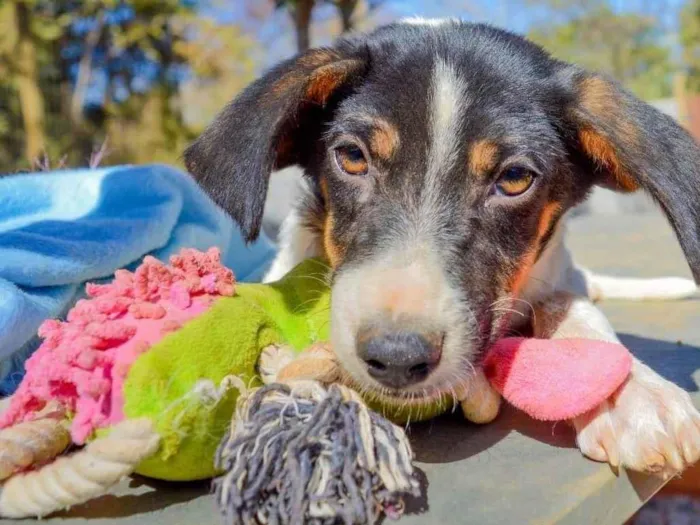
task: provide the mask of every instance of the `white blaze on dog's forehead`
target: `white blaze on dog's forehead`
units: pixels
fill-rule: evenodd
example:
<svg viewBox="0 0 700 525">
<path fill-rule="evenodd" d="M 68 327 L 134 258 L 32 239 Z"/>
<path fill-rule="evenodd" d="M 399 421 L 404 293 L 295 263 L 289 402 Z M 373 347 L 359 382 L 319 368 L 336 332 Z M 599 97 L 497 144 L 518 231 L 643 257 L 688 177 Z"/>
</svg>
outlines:
<svg viewBox="0 0 700 525">
<path fill-rule="evenodd" d="M 466 88 L 466 82 L 451 64 L 439 58 L 435 61 L 429 95 L 430 107 L 430 150 L 428 154 L 428 161 L 426 182 L 425 189 L 440 188 L 436 182 L 439 176 L 450 170 L 455 164 L 460 147 L 459 131 L 465 115 L 467 105 Z"/>
</svg>

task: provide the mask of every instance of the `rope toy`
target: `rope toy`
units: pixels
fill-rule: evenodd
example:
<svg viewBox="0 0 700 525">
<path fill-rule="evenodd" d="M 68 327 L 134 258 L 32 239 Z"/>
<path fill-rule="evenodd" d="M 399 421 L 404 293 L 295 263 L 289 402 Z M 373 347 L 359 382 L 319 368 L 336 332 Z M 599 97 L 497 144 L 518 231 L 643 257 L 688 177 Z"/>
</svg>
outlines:
<svg viewBox="0 0 700 525">
<path fill-rule="evenodd" d="M 71 443 L 70 435 L 66 426 L 62 421 L 47 417 L 47 418 L 24 422 L 17 425 L 0 431 L 0 481 L 5 480 L 12 475 L 33 465 L 46 462 L 54 458 L 66 450 Z"/>
<path fill-rule="evenodd" d="M 148 256 L 134 272 L 119 270 L 111 284 L 86 286 L 89 298 L 78 303 L 63 322 L 49 319 L 38 331 L 45 341 L 26 363 L 26 376 L 0 420 L 0 474 L 6 478 L 0 497 L 0 517 L 41 517 L 99 496 L 131 472 L 161 480 L 194 480 L 218 477 L 215 486 L 224 519 L 244 519 L 248 523 L 332 523 L 339 518 L 349 523 L 373 523 L 382 516 L 400 516 L 403 497 L 416 491 L 408 442 L 398 423 L 433 418 L 459 403 L 466 418 L 483 424 L 497 417 L 502 397 L 538 419 L 569 419 L 598 405 L 626 379 L 631 365 L 630 355 L 621 345 L 581 340 L 503 339 L 488 353 L 483 370 L 454 391 L 454 398 L 418 400 L 406 406 L 403 400 L 360 398 L 350 387 L 328 342 L 330 298 L 326 264 L 313 258 L 304 262 L 275 284 L 236 283 L 232 272 L 221 265 L 217 249 L 206 251 L 184 250 L 167 265 Z M 84 447 L 71 455 L 59 456 L 66 448 Z M 342 447 L 359 452 L 352 460 Z M 294 476 L 283 482 L 275 473 Z"/>
<path fill-rule="evenodd" d="M 33 471 L 13 477 L 4 485 L 0 494 L 0 513 L 6 518 L 21 518 L 30 516 L 43 517 L 59 509 L 66 508 L 83 503 L 103 494 L 124 477 L 129 474 L 146 458 L 152 455 L 157 450 L 160 438 L 153 428 L 152 422 L 146 419 L 124 421 L 118 424 L 109 435 L 97 439 L 75 454 L 61 458 L 37 471 Z"/>
<path fill-rule="evenodd" d="M 314 523 L 331 525 L 338 522 L 361 525 L 376 523 L 383 514 L 396 519 L 403 513 L 403 494 L 419 495 L 419 485 L 413 474 L 413 455 L 405 433 L 399 428 L 369 409 L 354 391 L 339 385 L 333 385 L 327 391 L 320 383 L 308 381 L 264 386 L 246 399 L 216 455 L 217 465 L 227 473 L 214 481 L 216 497 L 226 524 L 254 525 L 260 523 Z"/>
</svg>

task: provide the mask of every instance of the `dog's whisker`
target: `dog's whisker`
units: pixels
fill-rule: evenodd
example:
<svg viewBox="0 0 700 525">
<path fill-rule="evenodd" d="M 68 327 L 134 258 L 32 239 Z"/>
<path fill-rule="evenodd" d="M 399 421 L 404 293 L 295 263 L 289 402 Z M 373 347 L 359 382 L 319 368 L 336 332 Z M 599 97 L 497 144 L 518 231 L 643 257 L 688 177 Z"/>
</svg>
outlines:
<svg viewBox="0 0 700 525">
<path fill-rule="evenodd" d="M 320 293 L 316 296 L 311 298 L 298 304 L 293 311 L 293 313 L 299 313 L 306 305 L 315 303 L 319 301 L 323 295 L 323 292 L 318 292 Z M 323 310 L 328 311 L 329 309 L 330 308 L 326 308 Z"/>
<path fill-rule="evenodd" d="M 519 315 L 523 317 L 527 317 L 527 314 L 511 308 L 494 308 L 490 310 L 493 312 L 510 312 Z"/>
<path fill-rule="evenodd" d="M 317 282 L 321 284 L 325 287 L 330 285 L 330 282 L 320 277 L 312 275 L 301 275 L 297 276 L 294 276 L 293 279 L 302 280 L 309 280 Z"/>
</svg>

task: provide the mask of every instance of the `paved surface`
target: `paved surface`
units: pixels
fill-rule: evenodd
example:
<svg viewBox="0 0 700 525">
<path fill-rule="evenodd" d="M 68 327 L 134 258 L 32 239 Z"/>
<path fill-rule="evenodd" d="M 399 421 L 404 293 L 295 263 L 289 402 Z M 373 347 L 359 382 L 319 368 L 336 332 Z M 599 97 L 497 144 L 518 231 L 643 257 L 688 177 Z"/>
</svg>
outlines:
<svg viewBox="0 0 700 525">
<path fill-rule="evenodd" d="M 662 484 L 656 479 L 636 474 L 614 474 L 608 466 L 585 460 L 574 447 L 573 434 L 565 425 L 539 424 L 512 410 L 505 410 L 493 424 L 482 427 L 467 424 L 462 418 L 448 417 L 412 427 L 410 431 L 427 497 L 409 503 L 410 513 L 399 523 L 412 524 L 443 524 L 513 525 L 558 523 L 565 524 L 620 524 L 643 504 Z M 656 213 L 618 214 L 620 210 L 646 211 L 650 208 L 644 201 L 626 200 L 596 214 L 572 220 L 570 243 L 580 261 L 592 268 L 622 275 L 650 276 L 664 274 L 690 276 L 682 255 L 665 221 Z M 626 344 L 639 356 L 664 375 L 693 393 L 695 402 L 700 406 L 700 332 L 697 328 L 700 300 L 668 303 L 607 302 L 601 305 Z M 129 525 L 154 523 L 173 525 L 214 524 L 218 522 L 215 508 L 206 484 L 171 485 L 140 479 L 128 479 L 112 493 L 44 523 L 74 525 L 82 523 Z M 275 207 L 265 226 L 272 229 L 277 220 L 273 215 L 283 216 L 285 205 L 277 200 L 293 191 L 294 179 L 289 175 L 276 188 Z"/>
</svg>

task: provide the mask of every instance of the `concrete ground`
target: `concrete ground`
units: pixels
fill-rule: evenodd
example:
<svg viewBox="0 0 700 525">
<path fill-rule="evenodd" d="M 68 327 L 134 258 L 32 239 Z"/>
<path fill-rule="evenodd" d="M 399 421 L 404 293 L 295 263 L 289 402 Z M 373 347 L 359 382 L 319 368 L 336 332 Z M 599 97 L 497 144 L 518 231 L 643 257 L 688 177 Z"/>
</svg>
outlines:
<svg viewBox="0 0 700 525">
<path fill-rule="evenodd" d="M 572 432 L 564 425 L 539 424 L 508 408 L 494 423 L 479 428 L 456 417 L 446 417 L 410 428 L 425 496 L 409 503 L 409 513 L 400 522 L 407 524 L 443 524 L 513 525 L 551 523 L 620 525 L 662 486 L 660 480 L 633 473 L 615 475 L 608 466 L 588 461 L 575 449 Z M 667 222 L 642 198 L 617 199 L 602 191 L 570 225 L 570 244 L 579 261 L 593 269 L 619 275 L 640 276 L 670 275 L 691 276 Z M 665 303 L 606 302 L 600 305 L 618 331 L 624 343 L 651 366 L 692 393 L 700 407 L 700 331 L 698 327 L 700 300 Z M 165 523 L 169 525 L 217 524 L 216 510 L 206 484 L 165 484 L 139 478 L 129 478 L 110 494 L 44 522 L 51 524 L 75 525 L 85 523 L 125 525 Z M 271 233 L 286 211 L 288 196 L 294 191 L 295 177 L 287 173 L 274 182 L 270 205 L 265 227 Z"/>
</svg>

